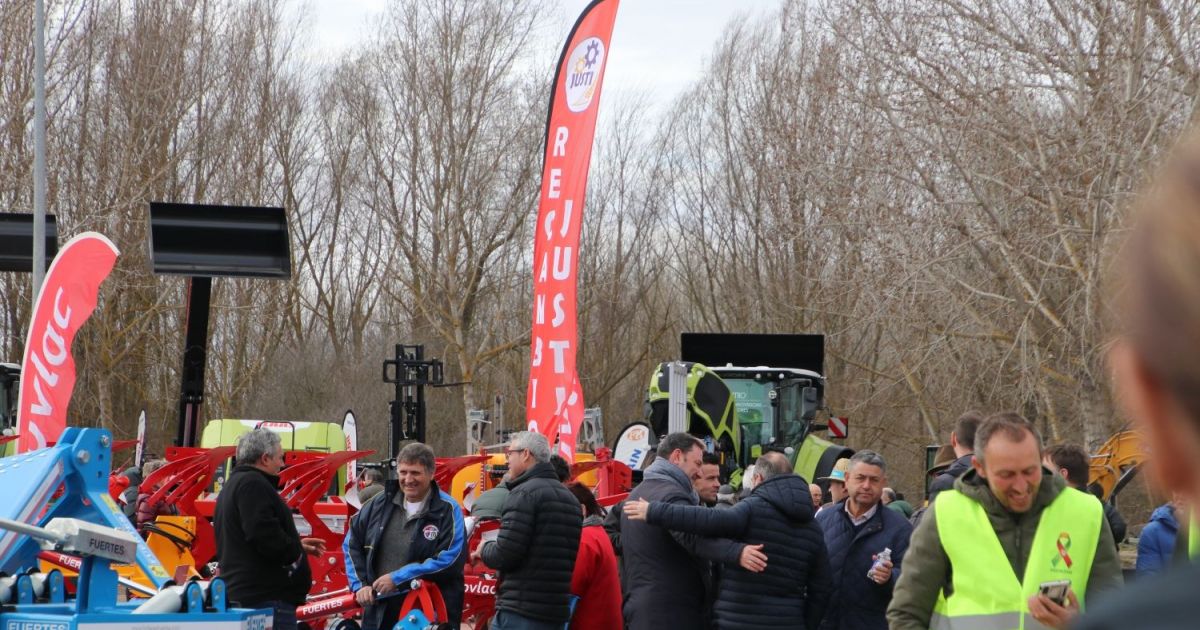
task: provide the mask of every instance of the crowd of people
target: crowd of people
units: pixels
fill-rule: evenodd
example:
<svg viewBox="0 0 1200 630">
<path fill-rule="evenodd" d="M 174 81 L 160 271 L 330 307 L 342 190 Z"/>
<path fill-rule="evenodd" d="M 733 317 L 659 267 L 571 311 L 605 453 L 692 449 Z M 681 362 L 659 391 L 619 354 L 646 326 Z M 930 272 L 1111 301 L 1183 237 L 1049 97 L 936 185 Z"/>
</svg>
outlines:
<svg viewBox="0 0 1200 630">
<path fill-rule="evenodd" d="M 466 558 L 498 570 L 495 629 L 627 628 L 972 629 L 992 628 L 1169 629 L 1197 627 L 1191 599 L 1200 585 L 1200 565 L 1185 561 L 1161 577 L 1171 557 L 1200 547 L 1194 535 L 1185 551 L 1175 541 L 1200 496 L 1200 358 L 1181 349 L 1200 346 L 1200 135 L 1179 146 L 1135 211 L 1113 302 L 1120 333 L 1109 354 L 1119 399 L 1140 429 L 1152 484 L 1174 499 L 1156 512 L 1142 535 L 1145 580 L 1125 588 L 1116 546 L 1127 528 L 1119 515 L 1086 492 L 1086 450 L 1068 445 L 1046 448 L 1035 426 L 1016 413 L 964 414 L 950 439 L 954 459 L 932 485 L 932 501 L 917 511 L 888 485 L 888 465 L 880 454 L 865 450 L 838 464 L 825 480 L 827 491 L 796 475 L 784 454 L 767 452 L 746 473 L 742 492 L 720 485 L 718 467 L 695 436 L 673 433 L 662 438 L 641 482 L 622 504 L 605 513 L 587 488 L 568 482 L 543 436 L 527 431 L 514 435 L 506 450 L 508 474 L 499 493 L 475 503 L 500 521 L 498 535 L 468 550 L 462 512 L 455 500 L 433 483 L 434 455 L 424 444 L 408 445 L 397 458 L 399 481 L 388 481 L 352 520 L 345 541 L 346 569 L 357 599 L 365 607 L 364 628 L 389 628 L 398 612 L 388 596 L 417 575 L 438 583 L 453 617 L 460 610 Z M 231 601 L 276 609 L 276 628 L 295 628 L 294 605 L 302 601 L 309 582 L 306 554 L 322 553 L 321 542 L 300 537 L 272 481 L 283 462 L 278 436 L 256 429 L 238 442 L 238 464 L 218 499 L 215 520 L 220 564 Z"/>
</svg>

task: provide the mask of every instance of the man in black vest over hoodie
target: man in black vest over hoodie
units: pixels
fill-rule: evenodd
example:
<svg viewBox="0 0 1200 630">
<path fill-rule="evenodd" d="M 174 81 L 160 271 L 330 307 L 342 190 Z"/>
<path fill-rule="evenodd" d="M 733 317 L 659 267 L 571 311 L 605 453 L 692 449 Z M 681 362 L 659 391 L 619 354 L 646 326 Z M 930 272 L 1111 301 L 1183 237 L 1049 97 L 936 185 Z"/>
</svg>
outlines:
<svg viewBox="0 0 1200 630">
<path fill-rule="evenodd" d="M 278 475 L 283 467 L 284 456 L 279 436 L 261 427 L 242 435 L 238 441 L 235 466 L 228 480 L 219 493 L 213 520 L 215 530 L 220 574 L 226 584 L 228 601 L 247 608 L 270 608 L 274 610 L 274 629 L 279 630 L 296 630 L 295 607 L 304 602 L 311 587 L 311 572 L 306 555 L 320 556 L 325 550 L 324 540 L 317 538 L 301 538 L 297 532 L 292 513 L 278 493 Z"/>
</svg>

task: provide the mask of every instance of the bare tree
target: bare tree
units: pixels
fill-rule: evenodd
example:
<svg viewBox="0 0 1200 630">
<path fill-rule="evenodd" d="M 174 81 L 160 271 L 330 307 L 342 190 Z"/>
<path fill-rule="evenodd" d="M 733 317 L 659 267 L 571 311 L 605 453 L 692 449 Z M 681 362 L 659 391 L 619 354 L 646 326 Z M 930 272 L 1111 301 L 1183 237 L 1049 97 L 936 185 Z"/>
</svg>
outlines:
<svg viewBox="0 0 1200 630">
<path fill-rule="evenodd" d="M 520 72 L 520 64 L 528 51 L 537 8 L 525 2 L 467 2 L 459 0 L 401 4 L 390 10 L 373 47 L 366 55 L 361 77 L 374 91 L 354 112 L 362 124 L 366 189 L 362 202 L 371 210 L 374 222 L 386 230 L 397 255 L 381 283 L 389 302 L 405 316 L 401 327 L 411 330 L 409 338 L 426 342 L 449 361 L 454 379 L 462 382 L 461 403 L 468 410 L 476 405 L 474 383 L 481 367 L 505 353 L 527 345 L 527 326 L 506 326 L 503 322 L 520 322 L 518 306 L 528 271 L 522 260 L 539 183 L 538 158 L 541 142 L 545 92 Z M 462 424 L 449 428 L 457 436 Z"/>
</svg>

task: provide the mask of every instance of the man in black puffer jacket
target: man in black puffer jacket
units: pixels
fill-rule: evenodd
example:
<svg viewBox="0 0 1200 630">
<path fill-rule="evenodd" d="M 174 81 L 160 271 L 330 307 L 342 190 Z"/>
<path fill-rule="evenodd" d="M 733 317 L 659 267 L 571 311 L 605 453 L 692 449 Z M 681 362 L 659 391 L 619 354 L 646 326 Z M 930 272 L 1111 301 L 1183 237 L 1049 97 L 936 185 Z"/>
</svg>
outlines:
<svg viewBox="0 0 1200 630">
<path fill-rule="evenodd" d="M 326 547 L 320 538 L 301 538 L 297 532 L 292 513 L 278 493 L 278 474 L 283 466 L 284 456 L 279 436 L 265 429 L 255 429 L 239 437 L 236 454 L 237 464 L 218 496 L 213 520 L 220 573 L 226 584 L 228 601 L 247 608 L 271 608 L 274 612 L 274 627 L 279 630 L 294 630 L 297 626 L 294 607 L 305 602 L 311 583 L 311 571 L 306 555 L 322 555 Z"/>
<path fill-rule="evenodd" d="M 494 630 L 561 630 L 570 617 L 570 587 L 581 535 L 583 517 L 579 502 L 558 479 L 550 460 L 550 449 L 545 436 L 532 432 L 521 432 L 514 435 L 506 451 L 509 469 L 507 485 L 510 491 L 501 511 L 501 526 L 496 540 L 483 544 L 471 554 L 501 573 L 496 598 L 496 614 L 490 627 Z"/>
<path fill-rule="evenodd" d="M 749 496 L 729 509 L 717 510 L 641 500 L 626 503 L 625 512 L 628 517 L 674 530 L 707 536 L 725 536 L 753 544 L 762 544 L 770 561 L 762 573 L 750 572 L 735 564 L 724 566 L 715 608 L 715 623 L 720 630 L 771 628 L 814 630 L 819 627 L 831 590 L 831 576 L 822 531 L 813 520 L 814 509 L 807 481 L 791 472 L 790 461 L 781 453 L 769 453 L 756 460 L 752 490 Z"/>
</svg>

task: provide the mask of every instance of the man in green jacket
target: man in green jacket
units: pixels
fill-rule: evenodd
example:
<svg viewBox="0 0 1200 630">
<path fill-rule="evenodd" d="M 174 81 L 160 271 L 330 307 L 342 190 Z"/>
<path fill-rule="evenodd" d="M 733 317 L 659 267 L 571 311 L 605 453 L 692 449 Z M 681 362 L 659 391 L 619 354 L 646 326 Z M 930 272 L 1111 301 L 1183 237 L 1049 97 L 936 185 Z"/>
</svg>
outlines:
<svg viewBox="0 0 1200 630">
<path fill-rule="evenodd" d="M 976 433 L 974 468 L 955 481 L 954 490 L 940 494 L 915 531 L 887 615 L 891 630 L 990 628 L 1066 627 L 1097 592 L 1122 585 L 1120 563 L 1100 503 L 1093 496 L 1068 488 L 1064 480 L 1042 469 L 1042 442 L 1034 426 L 1018 414 L 1006 413 L 989 417 Z M 1070 579 L 1071 586 L 1062 605 L 1039 593 L 1041 583 Z"/>
</svg>

